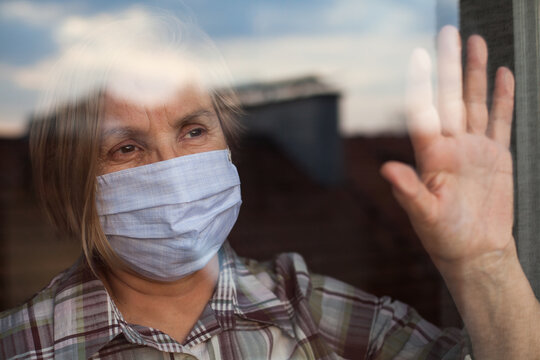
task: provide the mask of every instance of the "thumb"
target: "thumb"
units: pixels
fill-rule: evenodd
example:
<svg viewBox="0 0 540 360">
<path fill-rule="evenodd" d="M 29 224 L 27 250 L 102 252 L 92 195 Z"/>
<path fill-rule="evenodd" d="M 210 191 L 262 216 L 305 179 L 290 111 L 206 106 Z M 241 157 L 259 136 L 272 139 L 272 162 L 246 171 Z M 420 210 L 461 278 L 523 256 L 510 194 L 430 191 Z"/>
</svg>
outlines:
<svg viewBox="0 0 540 360">
<path fill-rule="evenodd" d="M 399 162 L 392 161 L 384 164 L 379 172 L 392 186 L 394 197 L 407 213 L 414 225 L 431 224 L 436 217 L 436 198 L 427 188 L 419 178 L 415 171 L 412 167 Z"/>
</svg>

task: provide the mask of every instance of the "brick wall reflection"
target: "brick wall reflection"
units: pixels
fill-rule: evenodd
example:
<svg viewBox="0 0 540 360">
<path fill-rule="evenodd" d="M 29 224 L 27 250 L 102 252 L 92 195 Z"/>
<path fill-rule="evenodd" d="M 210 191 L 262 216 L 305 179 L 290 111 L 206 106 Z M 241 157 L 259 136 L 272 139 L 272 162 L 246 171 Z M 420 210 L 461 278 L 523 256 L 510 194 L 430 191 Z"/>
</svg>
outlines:
<svg viewBox="0 0 540 360">
<path fill-rule="evenodd" d="M 312 272 L 332 276 L 379 296 L 387 295 L 412 305 L 425 317 L 434 323 L 459 326 L 459 318 L 443 289 L 443 282 L 428 257 L 411 227 L 405 214 L 394 199 L 389 186 L 379 174 L 379 168 L 386 160 L 399 160 L 412 163 L 412 149 L 406 137 L 389 137 L 367 138 L 345 138 L 343 143 L 345 171 L 343 182 L 330 186 L 319 185 L 295 165 L 269 141 L 261 138 L 244 140 L 234 160 L 239 170 L 242 181 L 243 204 L 238 222 L 231 234 L 230 241 L 239 254 L 259 259 L 268 259 L 278 252 L 298 252 L 304 256 Z M 440 304 L 447 304 L 445 309 Z"/>
</svg>

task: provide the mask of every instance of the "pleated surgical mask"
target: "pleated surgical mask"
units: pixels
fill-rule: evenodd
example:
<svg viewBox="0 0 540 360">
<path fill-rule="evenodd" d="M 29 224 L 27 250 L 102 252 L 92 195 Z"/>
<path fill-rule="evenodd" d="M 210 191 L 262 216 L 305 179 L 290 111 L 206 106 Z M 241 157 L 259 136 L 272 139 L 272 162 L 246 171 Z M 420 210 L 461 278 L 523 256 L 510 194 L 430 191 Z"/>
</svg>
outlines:
<svg viewBox="0 0 540 360">
<path fill-rule="evenodd" d="M 240 183 L 238 173 L 230 158 L 230 150 L 219 150 L 189 155 L 102 175 L 97 178 L 98 184 L 97 209 L 103 229 L 114 251 L 136 272 L 148 278 L 160 281 L 172 281 L 177 280 L 203 268 L 217 252 L 223 244 L 236 221 L 241 204 Z"/>
</svg>

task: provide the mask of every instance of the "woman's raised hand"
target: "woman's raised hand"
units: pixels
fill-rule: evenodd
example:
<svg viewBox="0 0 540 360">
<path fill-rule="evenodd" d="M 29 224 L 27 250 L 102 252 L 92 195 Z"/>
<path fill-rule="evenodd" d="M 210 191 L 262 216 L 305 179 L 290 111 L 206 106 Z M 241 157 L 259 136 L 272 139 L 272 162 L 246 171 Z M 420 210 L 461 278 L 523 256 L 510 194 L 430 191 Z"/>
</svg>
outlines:
<svg viewBox="0 0 540 360">
<path fill-rule="evenodd" d="M 438 44 L 438 106 L 434 106 L 431 82 L 431 67 L 429 55 L 422 49 L 415 50 L 411 59 L 407 97 L 407 114 L 409 131 L 415 154 L 417 171 L 404 164 L 396 162 L 386 163 L 381 170 L 382 175 L 392 184 L 395 196 L 406 211 L 424 246 L 440 270 L 450 267 L 494 260 L 507 249 L 515 246 L 512 235 L 513 215 L 513 189 L 512 160 L 509 150 L 514 94 L 514 77 L 508 68 L 499 68 L 496 74 L 492 108 L 488 112 L 487 103 L 487 45 L 480 36 L 469 37 L 467 44 L 467 62 L 464 85 L 462 80 L 461 45 L 458 30 L 447 25 L 440 33 Z"/>
</svg>

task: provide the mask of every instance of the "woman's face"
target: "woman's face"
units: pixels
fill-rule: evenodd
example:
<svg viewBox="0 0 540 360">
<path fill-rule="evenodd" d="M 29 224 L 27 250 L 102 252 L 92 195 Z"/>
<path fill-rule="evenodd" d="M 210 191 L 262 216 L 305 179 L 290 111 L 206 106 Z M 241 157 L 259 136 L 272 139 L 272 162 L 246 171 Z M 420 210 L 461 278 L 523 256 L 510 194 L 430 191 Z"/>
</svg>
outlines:
<svg viewBox="0 0 540 360">
<path fill-rule="evenodd" d="M 226 149 L 227 145 L 219 120 L 213 108 L 210 97 L 192 87 L 188 87 L 180 91 L 173 101 L 155 106 L 141 106 L 125 100 L 116 99 L 110 95 L 105 95 L 104 110 L 104 117 L 102 123 L 100 153 L 100 175 L 195 153 Z"/>
</svg>

